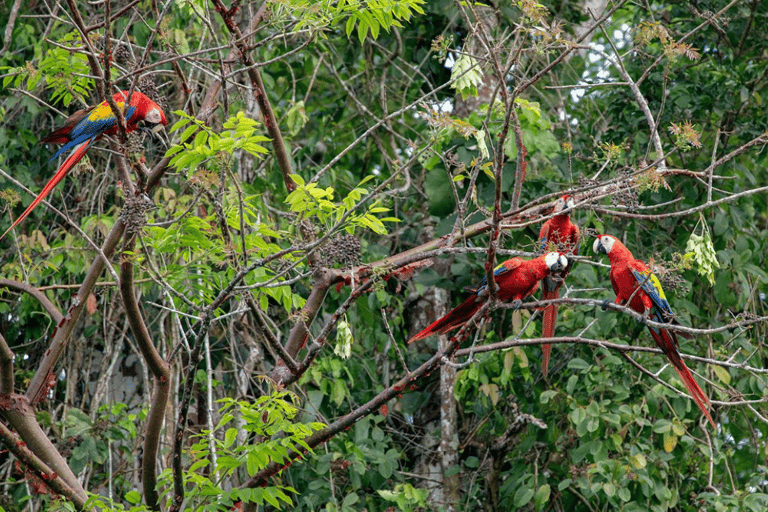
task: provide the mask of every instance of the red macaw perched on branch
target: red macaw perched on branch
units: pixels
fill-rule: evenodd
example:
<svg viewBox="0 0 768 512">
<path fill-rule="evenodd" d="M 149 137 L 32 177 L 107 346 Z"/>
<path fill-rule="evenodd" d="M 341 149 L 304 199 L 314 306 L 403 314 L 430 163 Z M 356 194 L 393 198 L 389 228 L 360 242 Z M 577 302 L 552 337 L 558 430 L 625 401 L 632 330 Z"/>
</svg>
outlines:
<svg viewBox="0 0 768 512">
<path fill-rule="evenodd" d="M 530 260 L 523 260 L 519 258 L 512 258 L 497 266 L 494 270 L 493 275 L 498 288 L 497 296 L 500 301 L 511 301 L 515 308 L 520 308 L 522 300 L 534 293 L 538 288 L 540 280 L 551 273 L 563 270 L 568 264 L 566 257 L 556 252 L 551 252 Z M 483 278 L 477 290 L 467 299 L 458 306 L 410 339 L 408 343 L 436 334 L 442 334 L 461 326 L 469 320 L 482 306 L 489 296 L 486 278 Z"/>
<path fill-rule="evenodd" d="M 555 204 L 553 213 L 557 214 L 542 225 L 539 235 L 540 251 L 555 250 L 568 254 L 578 255 L 580 233 L 579 228 L 572 223 L 568 212 L 558 213 L 574 207 L 574 200 L 568 195 L 564 195 Z M 563 271 L 556 274 L 546 276 L 542 281 L 542 289 L 541 300 L 558 299 L 560 288 L 573 265 L 573 260 L 569 259 L 569 263 Z M 557 318 L 557 307 L 554 303 L 544 307 L 542 337 L 549 338 L 554 336 Z M 544 376 L 547 376 L 551 349 L 551 344 L 542 344 L 542 369 Z"/>
<path fill-rule="evenodd" d="M 594 252 L 608 255 L 611 265 L 610 277 L 616 296 L 615 304 L 628 305 L 631 309 L 656 322 L 670 324 L 675 323 L 673 313 L 658 279 L 642 261 L 636 260 L 628 249 L 615 237 L 608 235 L 598 235 L 593 245 Z M 657 344 L 666 355 L 675 369 L 695 402 L 716 430 L 715 424 L 706 407 L 709 400 L 694 379 L 679 353 L 676 332 L 649 326 L 650 333 Z"/>
<path fill-rule="evenodd" d="M 63 144 L 51 160 L 55 159 L 67 151 L 71 151 L 61 166 L 35 199 L 5 233 L 0 238 L 6 237 L 7 233 L 25 219 L 31 212 L 64 177 L 69 170 L 77 164 L 87 151 L 91 144 L 105 134 L 112 135 L 117 132 L 117 121 L 108 102 L 105 101 L 97 105 L 76 112 L 67 119 L 64 126 L 45 136 L 41 141 Z M 155 125 L 152 131 L 157 131 L 168 123 L 160 106 L 138 91 L 132 93 L 127 108 L 125 104 L 130 91 L 123 91 L 113 95 L 113 100 L 123 111 L 126 122 L 126 132 L 131 132 L 137 129 L 138 122 L 142 120 Z"/>
</svg>

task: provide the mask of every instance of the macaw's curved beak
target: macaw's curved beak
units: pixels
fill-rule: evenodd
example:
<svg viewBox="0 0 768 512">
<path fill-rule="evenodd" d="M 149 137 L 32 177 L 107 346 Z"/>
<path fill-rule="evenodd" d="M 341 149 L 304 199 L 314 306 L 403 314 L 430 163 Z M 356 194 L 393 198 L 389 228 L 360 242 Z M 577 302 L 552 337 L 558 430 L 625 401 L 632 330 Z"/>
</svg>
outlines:
<svg viewBox="0 0 768 512">
<path fill-rule="evenodd" d="M 139 121 L 139 129 L 148 133 L 153 134 L 159 133 L 164 128 L 165 124 L 161 123 L 153 123 L 146 120 Z"/>
</svg>

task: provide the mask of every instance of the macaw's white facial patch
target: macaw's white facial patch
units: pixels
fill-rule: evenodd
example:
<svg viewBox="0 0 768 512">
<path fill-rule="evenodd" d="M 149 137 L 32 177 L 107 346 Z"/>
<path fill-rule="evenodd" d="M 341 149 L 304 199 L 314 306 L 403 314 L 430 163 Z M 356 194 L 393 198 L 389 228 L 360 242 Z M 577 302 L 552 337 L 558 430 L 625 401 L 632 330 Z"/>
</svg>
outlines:
<svg viewBox="0 0 768 512">
<path fill-rule="evenodd" d="M 159 125 L 162 121 L 162 114 L 158 109 L 153 108 L 146 113 L 145 120 L 146 122 Z"/>
<path fill-rule="evenodd" d="M 613 247 L 614 242 L 614 238 L 606 235 L 601 235 L 596 238 L 593 244 L 593 249 L 594 253 L 603 252 L 606 254 L 610 253 Z"/>
<path fill-rule="evenodd" d="M 547 267 L 548 268 L 552 270 L 553 266 L 557 266 L 560 255 L 556 252 L 550 252 L 546 254 L 545 259 L 545 263 Z"/>
</svg>

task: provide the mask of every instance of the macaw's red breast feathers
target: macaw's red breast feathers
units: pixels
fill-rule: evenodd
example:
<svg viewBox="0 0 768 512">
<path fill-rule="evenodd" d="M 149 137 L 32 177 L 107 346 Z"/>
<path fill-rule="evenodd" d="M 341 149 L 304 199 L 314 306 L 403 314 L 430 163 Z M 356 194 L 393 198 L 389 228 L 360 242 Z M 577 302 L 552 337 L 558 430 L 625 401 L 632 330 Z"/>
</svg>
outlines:
<svg viewBox="0 0 768 512">
<path fill-rule="evenodd" d="M 555 204 L 553 211 L 555 215 L 544 223 L 541 228 L 538 239 L 540 246 L 540 250 L 555 250 L 563 252 L 567 255 L 578 254 L 580 234 L 579 228 L 571 222 L 568 210 L 574 206 L 574 199 L 568 195 L 564 195 Z M 542 281 L 542 300 L 551 300 L 559 298 L 560 288 L 573 265 L 573 260 L 569 258 L 569 263 L 563 271 L 556 274 L 546 276 Z M 557 307 L 554 303 L 544 307 L 542 333 L 542 337 L 549 338 L 554 336 L 557 319 Z M 542 344 L 542 373 L 547 377 L 551 348 L 551 344 Z"/>
<path fill-rule="evenodd" d="M 673 313 L 658 279 L 642 261 L 635 259 L 630 251 L 615 237 L 608 235 L 599 235 L 593 243 L 593 250 L 597 253 L 602 253 L 608 256 L 611 264 L 610 279 L 616 295 L 616 304 L 629 306 L 633 310 L 656 322 L 670 324 L 674 323 Z M 677 336 L 674 331 L 649 326 L 649 330 L 654 340 L 668 358 L 695 402 L 715 429 L 715 424 L 707 408 L 709 400 L 694 379 L 679 353 Z"/>
<path fill-rule="evenodd" d="M 579 228 L 571 222 L 569 213 L 570 209 L 574 207 L 575 203 L 572 197 L 566 195 L 557 200 L 552 213 L 555 215 L 544 223 L 541 228 L 538 239 L 540 250 L 544 251 L 548 250 L 574 254 L 578 254 L 578 244 L 580 236 Z"/>
<path fill-rule="evenodd" d="M 6 237 L 7 233 L 25 219 L 31 212 L 64 177 L 68 171 L 78 163 L 92 143 L 105 134 L 112 135 L 118 131 L 117 122 L 109 103 L 105 101 L 97 105 L 76 112 L 69 117 L 63 126 L 42 138 L 40 142 L 50 142 L 64 145 L 56 152 L 52 160 L 70 150 L 70 153 L 58 170 L 24 212 L 0 238 Z M 155 131 L 168 123 L 161 107 L 140 92 L 121 91 L 112 97 L 117 106 L 122 109 L 126 122 L 126 133 L 136 130 L 140 121 L 155 125 Z"/>
<path fill-rule="evenodd" d="M 551 252 L 531 260 L 525 260 L 518 258 L 513 258 L 504 262 L 496 267 L 493 273 L 497 288 L 497 298 L 502 301 L 513 301 L 518 307 L 521 301 L 535 292 L 539 286 L 539 282 L 545 275 L 562 270 L 567 266 L 568 262 L 565 256 L 556 252 Z M 410 339 L 408 343 L 436 334 L 442 334 L 459 327 L 466 323 L 482 306 L 489 296 L 487 282 L 484 277 L 477 290 L 468 298 L 458 306 Z"/>
</svg>

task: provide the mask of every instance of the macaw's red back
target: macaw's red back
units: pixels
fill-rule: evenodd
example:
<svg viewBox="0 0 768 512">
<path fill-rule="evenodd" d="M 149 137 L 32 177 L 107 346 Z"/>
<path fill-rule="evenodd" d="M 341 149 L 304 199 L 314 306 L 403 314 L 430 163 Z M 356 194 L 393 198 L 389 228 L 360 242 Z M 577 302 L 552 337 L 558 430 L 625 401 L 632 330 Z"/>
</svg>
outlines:
<svg viewBox="0 0 768 512">
<path fill-rule="evenodd" d="M 564 195 L 555 204 L 553 212 L 557 214 L 542 225 L 539 236 L 540 251 L 555 250 L 565 253 L 566 257 L 571 254 L 578 254 L 580 234 L 579 228 L 572 223 L 568 211 L 562 211 L 574 207 L 574 200 L 568 195 Z M 545 277 L 542 281 L 541 300 L 552 300 L 560 297 L 560 288 L 573 265 L 573 260 L 569 259 L 568 266 L 561 272 Z M 551 304 L 544 308 L 543 316 L 542 337 L 547 338 L 554 337 L 557 319 L 557 305 Z M 551 351 L 551 344 L 542 344 L 542 372 L 546 378 L 548 372 L 548 367 Z"/>
<path fill-rule="evenodd" d="M 85 154 L 92 143 L 97 140 L 105 133 L 111 135 L 118 131 L 117 121 L 107 100 L 97 105 L 76 112 L 69 117 L 61 127 L 42 138 L 40 142 L 50 142 L 64 145 L 56 152 L 52 160 L 70 150 L 70 153 L 57 171 L 33 201 L 22 214 L 0 238 L 6 237 L 7 233 L 25 219 L 31 212 L 64 177 L 69 170 L 76 165 Z M 167 125 L 166 117 L 161 107 L 140 92 L 136 91 L 129 95 L 129 91 L 121 91 L 112 97 L 118 108 L 123 109 L 123 114 L 126 120 L 126 132 L 131 132 L 137 129 L 139 121 L 143 121 L 155 125 L 155 131 L 163 126 Z"/>
<path fill-rule="evenodd" d="M 616 238 L 609 235 L 599 235 L 593 245 L 594 252 L 607 254 L 611 264 L 610 279 L 616 295 L 616 304 L 624 305 L 656 322 L 674 324 L 674 315 L 658 279 L 642 261 L 635 259 L 629 249 Z M 674 331 L 649 326 L 649 330 L 655 342 L 665 354 L 683 382 L 694 401 L 716 430 L 716 426 L 707 408 L 710 401 L 696 382 L 679 353 L 677 336 Z"/>
<path fill-rule="evenodd" d="M 530 260 L 523 260 L 519 258 L 512 258 L 497 266 L 494 270 L 494 280 L 497 286 L 497 296 L 499 300 L 506 302 L 512 301 L 518 308 L 522 300 L 534 293 L 538 288 L 540 280 L 552 271 L 562 270 L 567 264 L 567 259 L 558 253 L 552 252 Z M 480 309 L 489 296 L 486 279 L 484 277 L 477 290 L 467 299 L 443 317 L 439 319 L 410 339 L 408 343 L 436 334 L 443 334 L 463 325 Z"/>
</svg>

